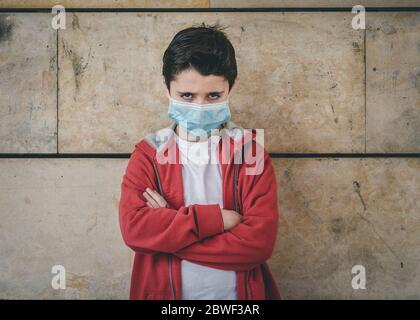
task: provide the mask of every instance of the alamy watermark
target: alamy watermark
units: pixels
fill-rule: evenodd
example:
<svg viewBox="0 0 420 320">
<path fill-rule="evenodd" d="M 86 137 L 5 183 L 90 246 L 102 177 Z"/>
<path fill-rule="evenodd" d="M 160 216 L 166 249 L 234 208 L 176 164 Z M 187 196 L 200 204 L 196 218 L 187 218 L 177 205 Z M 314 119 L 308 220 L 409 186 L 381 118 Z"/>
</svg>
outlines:
<svg viewBox="0 0 420 320">
<path fill-rule="evenodd" d="M 354 30 L 365 29 L 365 10 L 364 6 L 360 5 L 357 5 L 352 7 L 352 13 L 353 13 L 357 14 L 353 17 L 352 22 L 352 27 Z"/>
<path fill-rule="evenodd" d="M 61 289 L 62 290 L 66 289 L 66 271 L 64 266 L 60 265 L 54 265 L 51 270 L 51 272 L 53 275 L 51 282 L 51 285 L 53 289 L 57 290 Z"/>
<path fill-rule="evenodd" d="M 353 289 L 357 290 L 362 289 L 366 289 L 366 270 L 364 266 L 362 265 L 354 265 L 352 268 L 352 275 L 353 275 L 351 283 Z"/>
<path fill-rule="evenodd" d="M 66 29 L 66 14 L 64 6 L 60 5 L 54 5 L 56 6 L 52 7 L 52 14 L 56 14 L 55 15 L 52 19 L 51 24 L 54 30 L 62 29 Z"/>
</svg>

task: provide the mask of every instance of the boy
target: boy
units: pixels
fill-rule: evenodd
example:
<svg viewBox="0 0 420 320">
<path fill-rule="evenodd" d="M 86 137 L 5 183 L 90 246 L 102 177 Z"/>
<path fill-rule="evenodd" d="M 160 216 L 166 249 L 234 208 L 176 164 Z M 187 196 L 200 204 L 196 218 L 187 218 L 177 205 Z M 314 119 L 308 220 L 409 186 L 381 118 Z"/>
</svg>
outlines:
<svg viewBox="0 0 420 320">
<path fill-rule="evenodd" d="M 232 300 L 255 299 L 280 299 L 278 289 L 266 262 L 271 255 L 275 244 L 278 220 L 276 180 L 270 158 L 266 150 L 255 142 L 255 136 L 232 123 L 228 101 L 237 76 L 237 69 L 234 48 L 219 26 L 203 25 L 187 28 L 177 33 L 163 55 L 163 75 L 169 102 L 168 116 L 173 121 L 170 126 L 148 135 L 136 145 L 132 153 L 122 182 L 119 210 L 120 227 L 125 243 L 136 252 L 132 273 L 130 299 L 221 299 Z M 237 163 L 234 159 L 240 154 L 246 158 L 254 148 L 261 156 L 255 165 L 261 168 L 254 174 L 249 174 L 253 166 L 244 161 Z"/>
</svg>

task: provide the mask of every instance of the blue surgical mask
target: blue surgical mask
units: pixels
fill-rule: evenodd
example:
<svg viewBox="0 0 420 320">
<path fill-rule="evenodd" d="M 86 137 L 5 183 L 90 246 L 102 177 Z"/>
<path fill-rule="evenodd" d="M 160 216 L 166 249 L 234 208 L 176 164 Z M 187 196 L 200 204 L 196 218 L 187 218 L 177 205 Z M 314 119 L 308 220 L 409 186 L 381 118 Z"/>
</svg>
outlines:
<svg viewBox="0 0 420 320">
<path fill-rule="evenodd" d="M 196 136 L 209 135 L 212 129 L 216 129 L 223 123 L 231 119 L 231 116 L 228 99 L 222 102 L 216 103 L 202 104 L 180 101 L 175 100 L 168 95 L 169 101 L 169 105 L 168 116 L 177 124 L 183 128 L 189 133 Z"/>
</svg>

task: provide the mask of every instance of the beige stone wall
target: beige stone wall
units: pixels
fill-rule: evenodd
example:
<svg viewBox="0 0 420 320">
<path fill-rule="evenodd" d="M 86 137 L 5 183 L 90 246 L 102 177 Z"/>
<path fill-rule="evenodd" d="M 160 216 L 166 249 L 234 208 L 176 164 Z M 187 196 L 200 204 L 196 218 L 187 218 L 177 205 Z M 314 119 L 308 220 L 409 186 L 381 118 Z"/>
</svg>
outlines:
<svg viewBox="0 0 420 320">
<path fill-rule="evenodd" d="M 0 13 L 0 153 L 26 153 L 28 158 L 0 157 L 0 299 L 21 298 L 62 299 L 77 298 L 128 299 L 132 254 L 123 244 L 118 225 L 118 205 L 121 179 L 128 159 L 78 158 L 36 158 L 29 155 L 37 153 L 129 153 L 144 135 L 169 123 L 166 117 L 167 103 L 160 74 L 163 51 L 177 31 L 194 23 L 219 22 L 228 26 L 226 30 L 236 50 L 239 70 L 238 82 L 231 103 L 234 120 L 244 126 L 265 129 L 265 144 L 270 153 L 385 153 L 385 157 L 273 158 L 278 184 L 280 220 L 276 249 L 269 262 L 283 297 L 287 299 L 331 299 L 420 298 L 420 158 L 391 158 L 391 153 L 420 153 L 420 12 L 367 12 L 366 30 L 352 30 L 350 12 L 73 12 L 67 14 L 67 28 L 58 32 L 51 28 L 51 13 Z M 253 7 L 257 1 L 210 1 L 129 1 L 120 1 L 117 7 L 198 7 Z M 258 7 L 350 7 L 349 1 L 258 1 Z M 51 289 L 51 267 L 57 264 L 65 265 L 67 273 L 67 290 Z M 351 286 L 351 267 L 358 264 L 365 266 L 367 273 L 367 290 L 354 290 Z M 0 7 L 50 7 L 56 1 L 1 1 Z M 68 7 L 111 7 L 115 1 L 69 1 L 59 2 Z M 418 1 L 388 1 L 385 6 L 419 6 Z M 381 6 L 385 2 L 363 1 L 366 6 Z"/>
</svg>

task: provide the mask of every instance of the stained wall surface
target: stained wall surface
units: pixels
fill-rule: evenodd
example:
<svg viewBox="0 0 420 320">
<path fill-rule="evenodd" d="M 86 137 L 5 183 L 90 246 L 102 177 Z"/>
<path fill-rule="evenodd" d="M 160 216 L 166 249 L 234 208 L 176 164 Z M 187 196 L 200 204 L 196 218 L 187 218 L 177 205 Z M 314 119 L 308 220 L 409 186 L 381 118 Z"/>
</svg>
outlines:
<svg viewBox="0 0 420 320">
<path fill-rule="evenodd" d="M 118 205 L 121 181 L 128 159 L 98 158 L 36 158 L 37 153 L 65 154 L 70 153 L 129 154 L 146 134 L 169 124 L 166 114 L 167 104 L 161 72 L 163 52 L 176 32 L 193 24 L 218 22 L 228 26 L 226 32 L 235 48 L 239 74 L 231 100 L 233 120 L 246 128 L 265 129 L 265 146 L 272 155 L 277 179 L 280 216 L 277 243 L 269 264 L 284 299 L 419 299 L 420 273 L 420 157 L 391 157 L 395 153 L 420 153 L 420 11 L 366 12 L 366 30 L 354 30 L 351 23 L 354 16 L 350 11 L 325 12 L 321 8 L 351 6 L 347 1 L 212 1 L 161 1 L 121 1 L 118 6 L 127 8 L 318 7 L 320 11 L 247 12 L 67 12 L 66 28 L 58 31 L 51 27 L 52 14 L 45 12 L 0 12 L 0 138 L 0 293 L 0 298 L 81 299 L 127 299 L 133 253 L 123 244 L 118 223 Z M 65 265 L 67 274 L 67 290 L 55 290 L 51 288 L 52 265 Z M 48 8 L 58 2 L 52 1 L 1 1 L 0 8 Z M 353 265 L 364 265 L 367 276 L 367 290 L 354 290 L 351 285 Z M 116 7 L 114 1 L 69 1 L 59 2 L 69 8 Z M 345 153 L 356 157 L 275 157 L 282 153 L 313 154 Z M 388 1 L 386 7 L 420 7 L 419 1 Z M 382 7 L 380 1 L 363 1 L 365 6 Z M 367 157 L 372 153 L 383 153 L 382 157 Z M 23 152 L 27 158 L 15 158 Z"/>
</svg>

